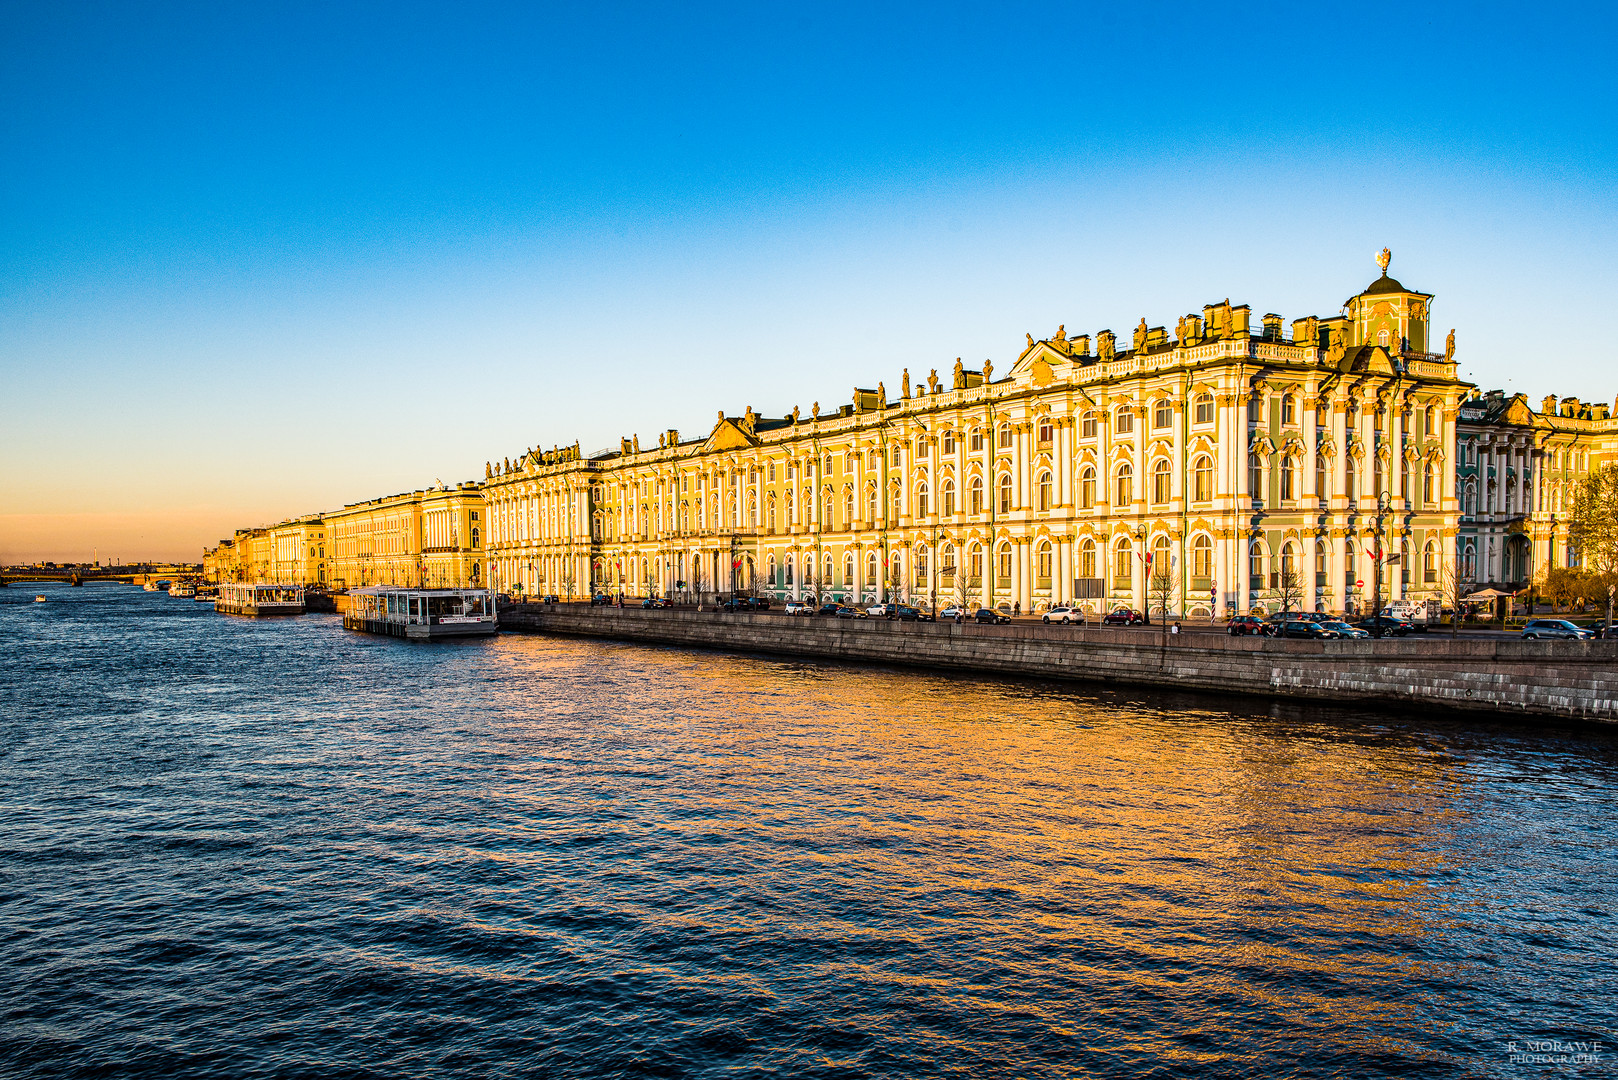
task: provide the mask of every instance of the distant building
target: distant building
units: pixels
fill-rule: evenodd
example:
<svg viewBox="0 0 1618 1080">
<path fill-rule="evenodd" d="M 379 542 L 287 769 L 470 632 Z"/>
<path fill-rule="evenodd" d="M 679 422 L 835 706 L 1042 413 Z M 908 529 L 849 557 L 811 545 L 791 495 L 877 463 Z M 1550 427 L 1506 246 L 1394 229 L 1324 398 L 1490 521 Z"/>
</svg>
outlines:
<svg viewBox="0 0 1618 1080">
<path fill-rule="evenodd" d="M 349 588 L 378 584 L 453 587 L 480 585 L 487 579 L 484 564 L 484 499 L 480 484 L 463 483 L 451 488 L 428 489 L 356 503 L 323 515 L 332 554 L 330 580 L 333 588 Z"/>
</svg>

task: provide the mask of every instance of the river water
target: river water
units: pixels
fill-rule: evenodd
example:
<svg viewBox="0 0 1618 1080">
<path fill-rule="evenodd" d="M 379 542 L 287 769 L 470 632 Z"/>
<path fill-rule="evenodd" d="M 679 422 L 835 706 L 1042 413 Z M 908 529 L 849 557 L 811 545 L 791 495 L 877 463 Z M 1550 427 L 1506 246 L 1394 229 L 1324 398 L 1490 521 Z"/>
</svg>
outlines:
<svg viewBox="0 0 1618 1080">
<path fill-rule="evenodd" d="M 528 636 L 424 645 L 347 633 L 332 615 L 251 622 L 129 587 L 0 590 L 0 1073 L 7 1076 L 506 1077 L 1606 1076 L 1616 1071 L 1618 742 L 1607 733 L 1130 692 Z M 1520 1061 L 1541 1041 L 1602 1045 L 1541 1050 L 1568 1063 Z"/>
</svg>

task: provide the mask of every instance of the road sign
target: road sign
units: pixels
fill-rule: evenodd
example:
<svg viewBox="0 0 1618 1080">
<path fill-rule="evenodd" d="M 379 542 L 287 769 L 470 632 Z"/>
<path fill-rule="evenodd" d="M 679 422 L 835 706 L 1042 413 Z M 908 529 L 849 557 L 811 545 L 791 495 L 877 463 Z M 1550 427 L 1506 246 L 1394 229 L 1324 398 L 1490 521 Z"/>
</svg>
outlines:
<svg viewBox="0 0 1618 1080">
<path fill-rule="evenodd" d="M 1358 579 L 1355 583 L 1356 587 L 1363 587 L 1364 583 L 1363 579 Z"/>
</svg>

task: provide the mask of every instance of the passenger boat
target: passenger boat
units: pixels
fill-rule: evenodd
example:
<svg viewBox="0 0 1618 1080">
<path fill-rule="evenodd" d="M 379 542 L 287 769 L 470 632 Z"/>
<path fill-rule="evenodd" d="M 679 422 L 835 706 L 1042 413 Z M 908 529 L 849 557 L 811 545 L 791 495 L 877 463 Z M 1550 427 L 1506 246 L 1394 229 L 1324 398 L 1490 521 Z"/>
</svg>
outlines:
<svg viewBox="0 0 1618 1080">
<path fill-rule="evenodd" d="M 147 581 L 144 585 L 144 591 L 149 592 L 156 592 L 160 591 L 160 583 L 152 581 Z"/>
<path fill-rule="evenodd" d="M 220 612 L 251 617 L 281 615 L 296 615 L 305 613 L 304 590 L 298 586 L 261 584 L 221 583 L 218 588 L 215 609 Z"/>
<path fill-rule="evenodd" d="M 176 582 L 169 587 L 169 595 L 173 598 L 191 598 L 195 597 L 196 592 L 195 588 L 190 585 L 180 582 Z"/>
<path fill-rule="evenodd" d="M 433 639 L 496 634 L 498 628 L 493 592 L 483 588 L 437 589 L 388 586 L 369 586 L 348 592 L 348 608 L 343 621 L 346 629 L 416 639 Z"/>
<path fill-rule="evenodd" d="M 194 602 L 201 603 L 208 603 L 212 604 L 216 602 L 218 597 L 217 589 L 209 587 L 205 587 L 197 590 L 193 598 Z"/>
<path fill-rule="evenodd" d="M 45 594 L 37 594 L 34 598 L 34 602 L 47 602 L 48 598 Z"/>
</svg>

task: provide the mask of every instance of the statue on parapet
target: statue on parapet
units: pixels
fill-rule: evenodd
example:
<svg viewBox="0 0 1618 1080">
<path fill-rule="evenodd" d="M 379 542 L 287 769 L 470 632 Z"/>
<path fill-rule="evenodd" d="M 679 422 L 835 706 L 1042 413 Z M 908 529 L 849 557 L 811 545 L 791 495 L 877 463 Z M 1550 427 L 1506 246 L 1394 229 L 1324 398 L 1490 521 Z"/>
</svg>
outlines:
<svg viewBox="0 0 1618 1080">
<path fill-rule="evenodd" d="M 1447 334 L 1444 356 L 1445 360 L 1449 361 L 1453 360 L 1455 349 L 1455 331 L 1452 327 Z"/>
<path fill-rule="evenodd" d="M 965 385 L 964 366 L 960 357 L 957 357 L 953 371 L 953 389 L 962 389 Z"/>
<path fill-rule="evenodd" d="M 902 382 L 901 397 L 904 399 L 909 399 L 911 395 L 911 385 L 907 366 L 902 373 Z"/>
<path fill-rule="evenodd" d="M 983 370 L 983 381 L 986 383 L 990 382 L 992 378 L 993 365 L 991 360 L 985 360 Z"/>
<path fill-rule="evenodd" d="M 936 369 L 931 369 L 928 381 L 929 393 L 937 393 L 940 383 Z"/>
</svg>

